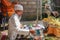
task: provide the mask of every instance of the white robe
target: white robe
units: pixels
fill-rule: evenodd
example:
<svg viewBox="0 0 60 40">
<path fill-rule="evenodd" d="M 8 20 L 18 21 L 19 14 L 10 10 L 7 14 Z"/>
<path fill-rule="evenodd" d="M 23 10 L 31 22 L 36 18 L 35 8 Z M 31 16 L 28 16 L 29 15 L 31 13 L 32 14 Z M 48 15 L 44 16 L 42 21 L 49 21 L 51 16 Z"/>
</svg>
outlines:
<svg viewBox="0 0 60 40">
<path fill-rule="evenodd" d="M 19 29 L 20 31 L 20 26 L 21 22 L 20 24 L 21 15 L 20 18 L 17 14 L 13 14 L 10 18 L 8 23 L 9 23 L 8 31 L 8 35 L 10 40 L 15 40 L 16 37 L 18 33 Z"/>
</svg>

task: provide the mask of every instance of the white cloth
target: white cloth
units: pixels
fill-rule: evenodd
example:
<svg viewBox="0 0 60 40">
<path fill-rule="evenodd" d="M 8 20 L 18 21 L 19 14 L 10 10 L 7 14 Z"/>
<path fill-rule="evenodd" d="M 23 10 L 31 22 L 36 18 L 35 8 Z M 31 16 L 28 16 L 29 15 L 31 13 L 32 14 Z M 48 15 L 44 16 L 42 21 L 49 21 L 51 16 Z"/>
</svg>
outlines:
<svg viewBox="0 0 60 40">
<path fill-rule="evenodd" d="M 20 26 L 21 22 L 20 24 L 21 15 L 20 18 L 17 14 L 13 14 L 10 18 L 8 23 L 9 23 L 8 31 L 9 39 L 11 40 L 15 40 L 16 37 L 20 28 Z"/>
<path fill-rule="evenodd" d="M 14 10 L 22 10 L 23 12 L 23 6 L 19 4 L 16 4 L 14 8 Z"/>
</svg>

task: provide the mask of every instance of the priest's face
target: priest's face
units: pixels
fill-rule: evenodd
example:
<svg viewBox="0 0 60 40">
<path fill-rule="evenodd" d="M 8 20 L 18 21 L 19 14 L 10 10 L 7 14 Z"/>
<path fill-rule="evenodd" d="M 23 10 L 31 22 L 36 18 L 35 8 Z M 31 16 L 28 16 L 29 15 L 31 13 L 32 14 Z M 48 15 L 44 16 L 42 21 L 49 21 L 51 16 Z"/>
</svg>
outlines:
<svg viewBox="0 0 60 40">
<path fill-rule="evenodd" d="M 23 13 L 23 11 L 21 10 L 17 10 L 15 11 L 17 15 L 21 16 Z"/>
</svg>

